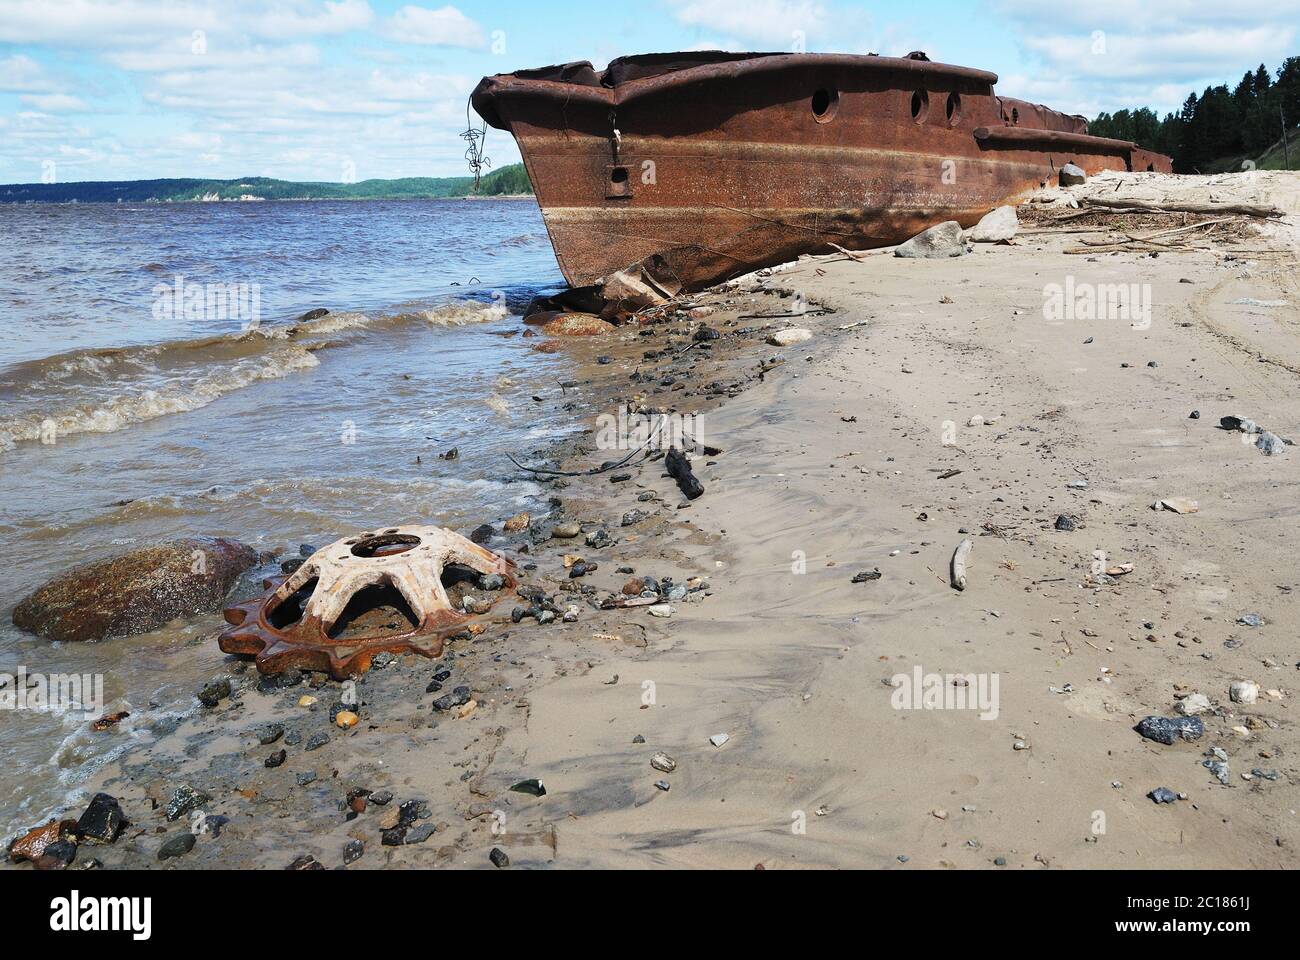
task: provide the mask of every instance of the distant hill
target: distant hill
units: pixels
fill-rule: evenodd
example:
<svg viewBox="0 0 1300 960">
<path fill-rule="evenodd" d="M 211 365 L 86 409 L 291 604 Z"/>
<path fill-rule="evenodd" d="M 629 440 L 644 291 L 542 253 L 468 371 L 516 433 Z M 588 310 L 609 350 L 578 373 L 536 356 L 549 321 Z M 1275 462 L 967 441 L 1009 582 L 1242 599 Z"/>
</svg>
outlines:
<svg viewBox="0 0 1300 960">
<path fill-rule="evenodd" d="M 314 200 L 419 199 L 532 194 L 532 187 L 522 164 L 514 164 L 495 171 L 483 177 L 476 193 L 472 177 L 375 179 L 352 183 L 295 182 L 259 177 L 226 180 L 185 178 L 125 181 L 96 181 L 44 184 L 18 184 L 0 185 L 0 203 L 44 202 L 53 203 L 176 202 L 254 199 L 265 200 Z"/>
</svg>

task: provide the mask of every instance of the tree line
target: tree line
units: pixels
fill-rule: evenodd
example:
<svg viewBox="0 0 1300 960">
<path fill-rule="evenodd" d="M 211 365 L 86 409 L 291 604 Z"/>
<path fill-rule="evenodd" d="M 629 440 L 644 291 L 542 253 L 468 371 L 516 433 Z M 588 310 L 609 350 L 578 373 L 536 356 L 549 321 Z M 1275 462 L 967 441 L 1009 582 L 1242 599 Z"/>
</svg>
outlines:
<svg viewBox="0 0 1300 960">
<path fill-rule="evenodd" d="M 1180 111 L 1167 113 L 1163 119 L 1149 108 L 1102 113 L 1089 124 L 1089 134 L 1126 140 L 1172 157 L 1175 173 L 1207 172 L 1211 169 L 1241 168 L 1226 161 L 1258 158 L 1282 138 L 1283 120 L 1290 131 L 1300 122 L 1300 57 L 1288 57 L 1272 75 L 1263 63 L 1255 70 L 1246 72 L 1234 88 L 1226 84 L 1208 87 L 1199 95 L 1190 92 Z M 1300 167 L 1300 160 L 1292 146 L 1291 168 Z"/>
</svg>

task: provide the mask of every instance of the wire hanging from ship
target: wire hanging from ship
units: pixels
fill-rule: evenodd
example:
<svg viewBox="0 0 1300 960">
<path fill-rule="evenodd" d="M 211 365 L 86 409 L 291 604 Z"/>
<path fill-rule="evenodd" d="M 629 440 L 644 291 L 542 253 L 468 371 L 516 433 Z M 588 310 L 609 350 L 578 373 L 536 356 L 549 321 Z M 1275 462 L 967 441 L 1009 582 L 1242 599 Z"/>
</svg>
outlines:
<svg viewBox="0 0 1300 960">
<path fill-rule="evenodd" d="M 474 127 L 471 117 L 471 102 L 467 101 L 466 111 L 467 129 L 459 136 L 468 143 L 465 158 L 474 176 L 474 190 L 477 194 L 480 187 L 483 167 L 491 167 L 491 160 L 483 152 L 485 147 L 487 124 L 484 120 L 479 128 Z"/>
</svg>

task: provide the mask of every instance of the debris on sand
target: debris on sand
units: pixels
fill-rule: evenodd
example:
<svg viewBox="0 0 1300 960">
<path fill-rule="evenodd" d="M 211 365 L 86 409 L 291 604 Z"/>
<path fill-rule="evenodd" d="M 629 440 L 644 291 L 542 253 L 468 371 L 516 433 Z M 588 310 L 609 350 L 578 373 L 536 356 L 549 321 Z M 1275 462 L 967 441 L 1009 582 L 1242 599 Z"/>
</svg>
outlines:
<svg viewBox="0 0 1300 960">
<path fill-rule="evenodd" d="M 1135 728 L 1142 737 L 1167 745 L 1171 745 L 1180 740 L 1190 742 L 1200 739 L 1204 732 L 1204 725 L 1199 717 L 1185 717 L 1169 718 L 1157 716 L 1149 716 L 1142 719 Z"/>
<path fill-rule="evenodd" d="M 676 480 L 683 494 L 690 500 L 698 499 L 704 492 L 704 486 L 693 473 L 688 456 L 674 446 L 669 449 L 665 459 L 665 468 L 669 475 Z"/>
<path fill-rule="evenodd" d="M 671 773 L 675 770 L 677 765 L 676 761 L 663 752 L 657 752 L 651 757 L 650 764 L 654 769 L 664 773 Z"/>
<path fill-rule="evenodd" d="M 1259 695 L 1259 685 L 1251 680 L 1240 679 L 1232 682 L 1229 689 L 1231 702 L 1247 705 L 1256 703 Z"/>
<path fill-rule="evenodd" d="M 950 581 L 953 588 L 959 591 L 965 591 L 967 584 L 967 562 L 973 546 L 973 541 L 967 537 L 961 541 L 955 550 L 951 559 L 950 568 Z"/>
<path fill-rule="evenodd" d="M 457 583 L 497 574 L 513 586 L 512 563 L 459 535 L 442 527 L 412 525 L 356 534 L 317 551 L 290 577 L 269 578 L 265 595 L 227 609 L 224 616 L 232 626 L 219 636 L 219 646 L 224 652 L 256 656 L 257 668 L 264 674 L 279 673 L 293 667 L 327 671 L 337 680 L 365 672 L 379 653 L 412 652 L 432 657 L 440 656 L 446 636 L 464 625 L 469 615 L 453 607 L 444 578 L 459 570 L 465 574 Z"/>
<path fill-rule="evenodd" d="M 1194 499 L 1186 497 L 1171 497 L 1156 501 L 1151 508 L 1155 510 L 1163 510 L 1181 514 L 1191 514 L 1199 511 L 1199 502 Z"/>
<path fill-rule="evenodd" d="M 767 343 L 779 347 L 787 347 L 797 343 L 808 341 L 812 338 L 812 331 L 805 328 L 791 327 L 776 331 L 767 337 Z"/>
</svg>

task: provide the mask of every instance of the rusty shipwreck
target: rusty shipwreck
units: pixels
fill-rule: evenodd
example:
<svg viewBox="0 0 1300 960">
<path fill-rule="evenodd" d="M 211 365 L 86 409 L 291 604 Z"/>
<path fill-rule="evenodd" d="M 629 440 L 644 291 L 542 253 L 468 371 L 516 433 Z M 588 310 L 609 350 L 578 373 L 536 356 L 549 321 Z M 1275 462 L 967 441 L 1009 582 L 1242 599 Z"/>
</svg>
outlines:
<svg viewBox="0 0 1300 960">
<path fill-rule="evenodd" d="M 511 132 L 519 146 L 564 277 L 572 287 L 588 287 L 630 266 L 688 291 L 808 253 L 891 246 L 947 219 L 969 226 L 990 210 L 1056 178 L 1061 167 L 1072 162 L 1089 174 L 1108 169 L 1171 171 L 1170 160 L 1126 141 L 1088 136 L 1086 119 L 994 94 L 995 73 L 934 62 L 917 52 L 905 58 L 831 54 L 742 54 L 698 52 L 616 58 L 601 72 L 582 62 L 483 78 L 472 95 L 472 105 L 488 125 Z"/>
</svg>

